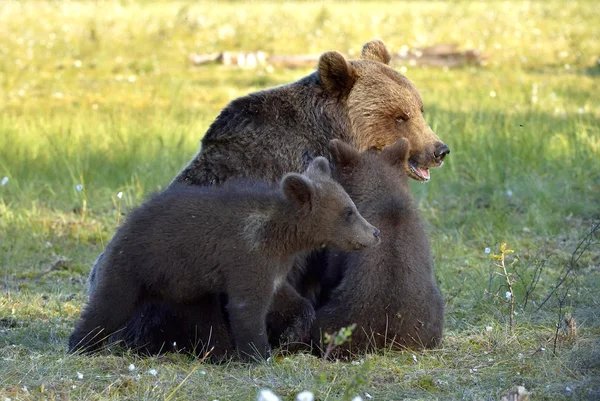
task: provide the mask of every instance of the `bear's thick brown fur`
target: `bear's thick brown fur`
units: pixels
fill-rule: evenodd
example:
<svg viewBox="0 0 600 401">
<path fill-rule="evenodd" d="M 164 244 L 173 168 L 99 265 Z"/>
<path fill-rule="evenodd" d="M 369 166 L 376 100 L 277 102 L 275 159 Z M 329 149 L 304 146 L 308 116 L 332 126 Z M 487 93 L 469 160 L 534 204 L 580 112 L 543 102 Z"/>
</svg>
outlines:
<svg viewBox="0 0 600 401">
<path fill-rule="evenodd" d="M 336 138 L 344 140 L 360 150 L 375 148 L 380 150 L 400 138 L 406 138 L 411 142 L 410 176 L 419 181 L 428 181 L 429 168 L 439 166 L 449 150 L 432 131 L 422 116 L 423 102 L 415 86 L 405 77 L 389 67 L 390 55 L 382 41 L 374 40 L 364 45 L 360 59 L 347 61 L 338 51 L 324 52 L 319 61 L 317 71 L 295 82 L 250 94 L 233 101 L 222 110 L 202 139 L 200 151 L 173 181 L 171 185 L 209 186 L 222 184 L 231 178 L 252 177 L 276 183 L 286 171 L 302 172 L 312 158 L 319 156 L 330 157 L 329 141 Z M 173 316 L 185 316 L 185 309 L 173 310 L 167 305 L 148 305 L 128 326 L 122 334 L 127 346 L 149 352 L 158 349 L 169 350 L 172 337 L 185 337 L 185 323 L 180 324 L 181 332 L 172 327 L 178 327 Z M 278 297 L 285 306 L 271 316 L 270 325 L 276 339 L 290 324 L 304 326 L 310 324 L 311 317 L 302 298 L 290 300 L 283 295 Z M 102 264 L 103 255 L 99 255 L 90 275 L 89 286 L 90 297 L 95 292 L 96 267 Z"/>
<path fill-rule="evenodd" d="M 325 298 L 324 305 L 317 309 L 317 315 L 311 337 L 322 351 L 325 345 L 319 343 L 322 333 L 331 334 L 343 327 L 357 324 L 350 341 L 335 349 L 331 356 L 343 357 L 384 348 L 390 349 L 409 347 L 435 347 L 441 342 L 444 319 L 444 303 L 433 273 L 433 265 L 428 236 L 423 225 L 419 211 L 410 194 L 408 179 L 411 170 L 408 164 L 409 142 L 405 139 L 401 139 L 381 152 L 368 151 L 360 153 L 349 145 L 337 140 L 332 141 L 332 151 L 336 169 L 336 177 L 355 202 L 361 214 L 382 230 L 381 244 L 375 249 L 368 249 L 351 254 L 343 251 L 328 250 L 326 273 L 324 279 L 334 289 Z"/>
<path fill-rule="evenodd" d="M 273 189 L 263 184 L 231 181 L 219 188 L 174 187 L 155 196 L 131 213 L 127 220 L 119 229 L 105 251 L 105 262 L 97 274 L 96 288 L 83 312 L 70 339 L 70 351 L 93 351 L 103 344 L 102 337 L 123 327 L 144 303 L 159 300 L 176 305 L 198 305 L 203 311 L 212 309 L 215 304 L 203 305 L 207 297 L 226 297 L 226 308 L 233 341 L 240 356 L 245 359 L 253 356 L 268 357 L 270 352 L 266 328 L 266 317 L 274 294 L 285 280 L 293 265 L 296 254 L 327 246 L 348 250 L 358 250 L 379 244 L 379 230 L 368 223 L 358 212 L 353 202 L 340 185 L 332 179 L 328 160 L 318 156 L 310 164 L 305 174 L 289 173 L 282 178 L 280 188 Z"/>
</svg>

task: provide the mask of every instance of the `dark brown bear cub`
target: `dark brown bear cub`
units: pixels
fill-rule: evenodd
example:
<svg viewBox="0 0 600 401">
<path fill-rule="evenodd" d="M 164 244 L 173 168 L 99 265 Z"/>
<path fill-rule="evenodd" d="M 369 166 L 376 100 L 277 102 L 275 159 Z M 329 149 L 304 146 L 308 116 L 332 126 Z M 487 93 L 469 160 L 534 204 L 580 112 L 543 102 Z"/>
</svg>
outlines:
<svg viewBox="0 0 600 401">
<path fill-rule="evenodd" d="M 323 333 L 331 333 L 351 324 L 357 324 L 349 342 L 338 349 L 336 355 L 342 357 L 351 354 L 386 348 L 423 347 L 435 347 L 441 342 L 444 317 L 443 300 L 434 276 L 429 241 L 418 210 L 409 191 L 409 141 L 401 139 L 379 153 L 369 151 L 360 153 L 352 147 L 338 140 L 331 141 L 332 155 L 335 162 L 337 179 L 355 202 L 360 213 L 367 219 L 382 230 L 382 242 L 376 249 L 352 253 L 340 251 L 329 251 L 325 281 L 334 282 L 339 281 L 321 308 L 317 309 L 317 318 L 312 330 L 312 339 L 318 344 Z"/>
<path fill-rule="evenodd" d="M 327 159 L 319 157 L 310 164 L 304 175 L 293 173 L 285 174 L 278 189 L 255 183 L 232 182 L 220 188 L 176 187 L 154 197 L 133 212 L 111 241 L 104 254 L 105 260 L 98 270 L 96 287 L 70 338 L 70 351 L 95 351 L 101 344 L 101 338 L 124 326 L 142 304 L 158 300 L 177 305 L 198 303 L 214 294 L 226 294 L 227 310 L 233 340 L 241 358 L 254 356 L 267 357 L 270 351 L 267 339 L 265 320 L 273 295 L 291 269 L 295 253 L 325 246 L 332 246 L 354 251 L 379 243 L 379 230 L 371 225 L 358 213 L 354 204 L 343 188 L 332 179 Z"/>
</svg>

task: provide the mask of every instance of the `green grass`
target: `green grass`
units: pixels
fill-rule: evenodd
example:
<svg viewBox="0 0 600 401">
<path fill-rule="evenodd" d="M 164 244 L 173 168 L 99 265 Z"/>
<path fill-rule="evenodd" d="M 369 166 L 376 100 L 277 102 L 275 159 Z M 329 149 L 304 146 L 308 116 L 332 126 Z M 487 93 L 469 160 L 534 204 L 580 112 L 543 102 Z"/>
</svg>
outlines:
<svg viewBox="0 0 600 401">
<path fill-rule="evenodd" d="M 97 2 L 9 1 L 0 4 L 0 176 L 9 178 L 0 193 L 0 396 L 13 399 L 254 399 L 260 388 L 269 388 L 288 400 L 303 390 L 312 390 L 321 401 L 368 393 L 376 399 L 497 399 L 515 385 L 523 384 L 538 399 L 597 399 L 600 395 L 600 255 L 597 236 L 575 266 L 572 286 L 562 310 L 578 322 L 578 336 L 570 337 L 560 330 L 555 356 L 552 347 L 560 309 L 555 295 L 537 312 L 539 304 L 551 291 L 577 245 L 600 215 L 600 109 L 599 84 L 600 30 L 597 7 L 592 1 L 337 3 L 143 2 L 110 0 Z M 228 50 L 260 50 L 286 54 L 320 53 L 333 48 L 356 56 L 364 42 L 380 36 L 392 50 L 451 42 L 489 54 L 488 66 L 446 70 L 407 68 L 406 75 L 417 85 L 425 102 L 426 119 L 453 151 L 442 169 L 432 171 L 432 183 L 412 186 L 429 226 L 439 283 L 447 303 L 445 340 L 442 349 L 423 352 L 388 352 L 364 357 L 353 363 L 327 363 L 321 372 L 319 359 L 306 355 L 276 358 L 271 364 L 252 366 L 234 363 L 196 367 L 198 361 L 182 354 L 142 359 L 129 353 L 86 357 L 65 355 L 66 340 L 85 300 L 85 283 L 91 264 L 114 232 L 123 212 L 140 203 L 148 192 L 165 187 L 195 153 L 203 132 L 229 100 L 255 90 L 295 80 L 311 71 L 274 69 L 242 70 L 218 66 L 192 67 L 187 61 L 188 54 Z M 506 302 L 486 294 L 492 263 L 484 248 L 497 252 L 502 241 L 515 251 L 517 313 L 515 331 L 509 332 Z M 537 265 L 543 267 L 539 282 L 524 307 L 525 292 Z M 493 278 L 491 290 L 503 296 L 502 277 Z"/>
</svg>

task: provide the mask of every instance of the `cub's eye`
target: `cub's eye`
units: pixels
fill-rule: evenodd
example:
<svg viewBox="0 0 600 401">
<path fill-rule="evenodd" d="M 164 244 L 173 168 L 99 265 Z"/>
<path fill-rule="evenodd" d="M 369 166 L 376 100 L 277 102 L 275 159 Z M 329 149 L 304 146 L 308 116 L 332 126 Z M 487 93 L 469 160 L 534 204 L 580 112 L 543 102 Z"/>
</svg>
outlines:
<svg viewBox="0 0 600 401">
<path fill-rule="evenodd" d="M 355 214 L 353 209 L 349 207 L 344 210 L 343 214 L 346 220 L 349 222 L 353 219 L 354 215 Z"/>
<path fill-rule="evenodd" d="M 424 107 L 421 108 L 421 112 L 423 115 L 424 111 Z"/>
</svg>

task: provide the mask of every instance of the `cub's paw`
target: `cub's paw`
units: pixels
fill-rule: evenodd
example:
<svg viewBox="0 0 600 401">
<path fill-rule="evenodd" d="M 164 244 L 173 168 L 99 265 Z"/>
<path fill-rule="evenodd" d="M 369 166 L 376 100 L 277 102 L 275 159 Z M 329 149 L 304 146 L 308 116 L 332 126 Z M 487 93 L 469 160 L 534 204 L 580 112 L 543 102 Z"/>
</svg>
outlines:
<svg viewBox="0 0 600 401">
<path fill-rule="evenodd" d="M 311 303 L 307 300 L 303 299 L 298 308 L 293 320 L 283 333 L 281 340 L 286 343 L 298 343 L 307 342 L 310 337 L 310 331 L 316 316 L 315 311 Z"/>
</svg>

